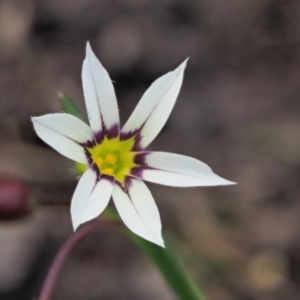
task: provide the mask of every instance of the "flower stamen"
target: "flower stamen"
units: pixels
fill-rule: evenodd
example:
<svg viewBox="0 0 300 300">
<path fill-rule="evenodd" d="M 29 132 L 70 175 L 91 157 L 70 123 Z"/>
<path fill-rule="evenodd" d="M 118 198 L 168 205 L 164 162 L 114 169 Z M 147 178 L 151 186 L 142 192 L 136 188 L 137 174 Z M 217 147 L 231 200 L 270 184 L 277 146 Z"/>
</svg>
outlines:
<svg viewBox="0 0 300 300">
<path fill-rule="evenodd" d="M 103 159 L 100 157 L 96 157 L 95 160 L 95 162 L 100 169 L 103 164 Z"/>
<path fill-rule="evenodd" d="M 134 143 L 134 138 L 123 141 L 119 137 L 111 139 L 105 137 L 101 143 L 96 145 L 93 147 L 87 147 L 86 149 L 90 156 L 92 163 L 95 163 L 99 170 L 99 173 L 111 176 L 120 183 L 124 184 L 126 176 L 130 176 L 131 170 L 137 165 L 134 161 L 135 154 L 132 150 Z"/>
<path fill-rule="evenodd" d="M 113 175 L 114 173 L 114 169 L 112 168 L 106 168 L 101 171 L 103 174 L 109 175 Z"/>
<path fill-rule="evenodd" d="M 105 161 L 112 165 L 114 165 L 116 163 L 117 159 L 116 155 L 115 155 L 111 153 L 107 154 L 105 157 Z"/>
</svg>

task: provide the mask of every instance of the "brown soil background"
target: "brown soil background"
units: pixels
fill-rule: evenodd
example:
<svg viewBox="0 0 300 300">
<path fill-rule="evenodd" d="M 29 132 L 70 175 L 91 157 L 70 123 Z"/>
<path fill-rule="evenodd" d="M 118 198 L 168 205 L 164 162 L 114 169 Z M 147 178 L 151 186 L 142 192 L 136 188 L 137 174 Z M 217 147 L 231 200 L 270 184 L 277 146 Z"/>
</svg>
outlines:
<svg viewBox="0 0 300 300">
<path fill-rule="evenodd" d="M 165 231 L 173 236 L 186 264 L 199 285 L 211 300 L 300 300 L 300 22 L 300 2 L 273 0 L 184 0 L 140 1 L 128 0 L 26 0 L 0 0 L 0 175 L 22 179 L 31 189 L 32 212 L 25 218 L 0 222 L 0 300 L 27 300 L 36 299 L 47 270 L 57 250 L 72 233 L 68 206 L 76 181 L 71 171 L 72 164 L 38 140 L 31 126 L 30 116 L 60 111 L 57 93 L 64 91 L 70 93 L 83 110 L 84 106 L 80 74 L 87 40 L 110 73 L 118 98 L 122 123 L 126 120 L 147 87 L 159 76 L 177 67 L 186 57 L 190 57 L 183 86 L 172 116 L 150 149 L 180 153 L 196 157 L 211 166 L 216 173 L 239 184 L 227 187 L 181 189 L 149 184 L 160 210 Z M 158 274 L 131 243 L 111 229 L 93 235 L 76 249 L 64 267 L 55 290 L 53 300 L 168 299 L 175 299 Z"/>
</svg>

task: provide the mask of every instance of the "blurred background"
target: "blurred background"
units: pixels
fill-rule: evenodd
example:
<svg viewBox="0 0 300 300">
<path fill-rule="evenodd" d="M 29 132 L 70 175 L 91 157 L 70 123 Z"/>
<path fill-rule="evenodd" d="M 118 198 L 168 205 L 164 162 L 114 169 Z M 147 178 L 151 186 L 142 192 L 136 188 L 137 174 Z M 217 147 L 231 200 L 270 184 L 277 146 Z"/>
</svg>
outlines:
<svg viewBox="0 0 300 300">
<path fill-rule="evenodd" d="M 186 57 L 190 57 L 182 90 L 170 119 L 150 149 L 180 153 L 198 158 L 212 167 L 218 175 L 239 183 L 235 186 L 207 188 L 174 188 L 149 184 L 160 211 L 165 231 L 172 236 L 190 271 L 210 300 L 289 300 L 300 299 L 300 88 L 300 2 L 296 0 L 180 0 L 71 0 L 0 0 L 0 300 L 27 300 L 36 299 L 47 271 L 60 246 L 73 233 L 68 206 L 76 183 L 72 163 L 42 143 L 33 132 L 30 116 L 61 111 L 57 95 L 63 91 L 68 92 L 83 110 L 84 106 L 81 79 L 81 70 L 87 39 L 91 42 L 93 49 L 109 72 L 114 82 L 123 124 L 148 86 L 158 77 L 178 66 Z M 136 299 L 151 299 L 170 300 L 175 298 L 155 270 L 128 240 L 113 229 L 106 229 L 91 236 L 74 251 L 63 268 L 53 298 L 57 300 Z"/>
</svg>

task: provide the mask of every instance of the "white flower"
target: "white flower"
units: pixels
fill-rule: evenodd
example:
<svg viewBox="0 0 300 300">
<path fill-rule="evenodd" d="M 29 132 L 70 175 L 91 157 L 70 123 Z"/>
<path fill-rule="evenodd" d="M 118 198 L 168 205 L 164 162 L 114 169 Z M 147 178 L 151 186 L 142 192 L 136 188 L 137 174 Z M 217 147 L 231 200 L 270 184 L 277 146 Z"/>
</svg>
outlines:
<svg viewBox="0 0 300 300">
<path fill-rule="evenodd" d="M 41 139 L 67 158 L 89 166 L 80 179 L 72 199 L 71 208 L 71 214 L 74 231 L 81 224 L 97 217 L 107 206 L 111 196 L 120 215 L 127 227 L 136 234 L 151 242 L 164 246 L 161 234 L 161 220 L 156 204 L 149 190 L 142 180 L 148 181 L 165 185 L 182 187 L 227 185 L 233 183 L 218 176 L 205 164 L 196 159 L 181 155 L 162 152 L 148 152 L 144 150 L 154 139 L 161 130 L 168 118 L 181 88 L 186 61 L 182 63 L 179 67 L 156 80 L 145 93 L 127 122 L 121 130 L 120 126 L 117 101 L 113 85 L 107 72 L 96 57 L 88 42 L 82 72 L 83 87 L 90 127 L 74 116 L 62 113 L 58 113 L 32 118 L 35 130 Z"/>
</svg>

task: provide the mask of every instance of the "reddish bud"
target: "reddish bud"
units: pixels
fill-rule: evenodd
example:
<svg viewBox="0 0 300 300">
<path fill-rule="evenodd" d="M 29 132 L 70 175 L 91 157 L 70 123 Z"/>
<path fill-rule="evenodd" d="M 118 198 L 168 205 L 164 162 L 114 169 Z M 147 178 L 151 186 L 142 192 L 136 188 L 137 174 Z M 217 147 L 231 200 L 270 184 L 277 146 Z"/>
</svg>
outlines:
<svg viewBox="0 0 300 300">
<path fill-rule="evenodd" d="M 0 218 L 11 218 L 18 217 L 24 215 L 27 211 L 29 207 L 29 190 L 25 184 L 21 181 L 16 179 L 0 178 Z"/>
</svg>

